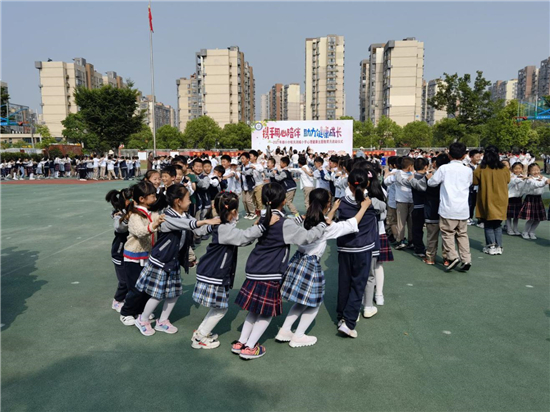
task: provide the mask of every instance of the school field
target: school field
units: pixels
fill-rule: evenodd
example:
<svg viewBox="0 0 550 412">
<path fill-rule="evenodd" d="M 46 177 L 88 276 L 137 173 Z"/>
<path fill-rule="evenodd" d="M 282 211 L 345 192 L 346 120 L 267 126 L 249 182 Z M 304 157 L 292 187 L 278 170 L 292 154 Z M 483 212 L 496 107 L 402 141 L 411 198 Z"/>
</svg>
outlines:
<svg viewBox="0 0 550 412">
<path fill-rule="evenodd" d="M 314 347 L 293 349 L 273 340 L 284 317 L 275 318 L 262 339 L 268 353 L 260 360 L 244 361 L 229 352 L 230 342 L 236 339 L 245 316 L 234 303 L 215 331 L 220 334 L 221 347 L 210 351 L 191 349 L 190 337 L 208 310 L 191 301 L 195 271 L 183 276 L 184 292 L 170 318 L 180 332 L 143 337 L 135 327 L 124 327 L 110 306 L 117 283 L 109 252 L 113 232 L 109 206 L 103 197 L 110 188 L 123 188 L 124 182 L 87 183 L 70 184 L 1 184 L 1 408 L 6 411 L 410 411 L 547 411 L 550 404 L 549 270 L 550 223 L 544 222 L 537 231 L 538 240 L 530 241 L 504 235 L 504 255 L 488 256 L 480 252 L 484 242 L 482 228 L 469 227 L 474 265 L 469 273 L 444 272 L 441 265 L 429 268 L 407 251 L 394 251 L 396 261 L 386 264 L 385 303 L 375 317 L 358 322 L 358 339 L 339 337 L 336 332 L 337 252 L 331 242 L 322 261 L 327 280 L 327 299 L 310 333 L 320 338 Z M 240 287 L 249 247 L 240 249 L 236 287 Z M 247 227 L 252 223 L 242 218 L 238 227 Z M 200 258 L 206 247 L 205 242 L 196 251 Z M 304 205 L 300 192 L 296 204 Z M 230 292 L 233 300 L 239 290 Z"/>
</svg>

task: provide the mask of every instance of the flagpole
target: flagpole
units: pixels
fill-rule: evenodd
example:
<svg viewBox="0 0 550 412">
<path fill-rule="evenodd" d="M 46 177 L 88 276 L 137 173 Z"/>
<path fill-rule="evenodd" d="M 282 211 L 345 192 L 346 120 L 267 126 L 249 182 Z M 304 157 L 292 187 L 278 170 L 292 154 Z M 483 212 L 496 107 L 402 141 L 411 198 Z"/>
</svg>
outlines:
<svg viewBox="0 0 550 412">
<path fill-rule="evenodd" d="M 153 39 L 152 35 L 153 35 L 152 23 L 151 4 L 151 0 L 149 0 L 149 10 L 150 32 L 150 60 L 151 82 L 152 104 L 151 117 L 152 115 L 152 122 L 153 148 L 153 153 L 156 158 L 156 133 L 155 110 L 155 99 L 154 76 L 154 72 L 153 49 Z"/>
</svg>

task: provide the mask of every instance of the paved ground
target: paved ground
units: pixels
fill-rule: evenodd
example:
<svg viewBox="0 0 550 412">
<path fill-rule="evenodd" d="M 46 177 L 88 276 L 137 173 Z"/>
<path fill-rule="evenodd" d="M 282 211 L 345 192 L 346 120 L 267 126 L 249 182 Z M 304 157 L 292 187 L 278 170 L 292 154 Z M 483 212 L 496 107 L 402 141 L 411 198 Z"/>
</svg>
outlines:
<svg viewBox="0 0 550 412">
<path fill-rule="evenodd" d="M 189 336 L 207 311 L 191 300 L 195 271 L 184 277 L 184 293 L 173 312 L 172 321 L 181 330 L 175 335 L 158 334 L 146 339 L 133 327 L 124 327 L 109 305 L 117 283 L 109 254 L 112 235 L 109 205 L 102 199 L 108 189 L 124 185 L 120 182 L 96 184 L 52 185 L 1 185 L 2 297 L 2 405 L 4 411 L 143 411 L 196 410 L 237 411 L 306 410 L 445 411 L 547 411 L 550 403 L 549 337 L 548 328 L 550 225 L 545 221 L 539 228 L 537 242 L 505 236 L 505 255 L 492 257 L 482 254 L 483 231 L 475 227 L 470 228 L 474 265 L 470 273 L 446 273 L 439 267 L 427 267 L 408 252 L 395 252 L 396 261 L 386 265 L 385 304 L 374 318 L 358 323 L 359 338 L 352 340 L 337 336 L 335 325 L 337 258 L 334 244 L 330 244 L 322 261 L 327 277 L 327 300 L 310 332 L 320 339 L 314 347 L 295 349 L 273 341 L 283 317 L 274 320 L 263 338 L 268 353 L 262 359 L 245 363 L 229 352 L 229 343 L 237 338 L 245 315 L 234 304 L 217 329 L 222 345 L 213 351 L 191 349 Z M 243 269 L 250 247 L 240 249 L 237 287 L 244 281 Z M 245 227 L 251 223 L 242 219 L 238 226 Z M 205 243 L 198 248 L 199 257 L 205 250 Z"/>
</svg>

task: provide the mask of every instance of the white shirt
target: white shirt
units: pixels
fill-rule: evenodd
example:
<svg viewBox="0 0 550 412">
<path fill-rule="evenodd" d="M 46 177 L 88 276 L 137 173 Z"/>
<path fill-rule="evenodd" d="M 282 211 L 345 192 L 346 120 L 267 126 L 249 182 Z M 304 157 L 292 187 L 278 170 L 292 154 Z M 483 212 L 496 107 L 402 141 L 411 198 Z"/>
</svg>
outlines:
<svg viewBox="0 0 550 412">
<path fill-rule="evenodd" d="M 529 195 L 542 195 L 546 189 L 545 187 L 547 183 L 547 179 L 543 178 L 543 176 L 539 176 L 538 178 L 531 177 L 525 180 L 524 194 Z"/>
<path fill-rule="evenodd" d="M 328 239 L 333 239 L 352 233 L 357 233 L 359 230 L 357 221 L 354 217 L 345 221 L 337 222 L 338 223 L 333 222 L 330 226 L 327 226 L 321 238 L 312 243 L 305 245 L 299 245 L 298 249 L 301 253 L 321 258 L 325 251 Z"/>
<path fill-rule="evenodd" d="M 107 160 L 107 170 L 114 170 L 114 161 L 112 160 Z"/>
<path fill-rule="evenodd" d="M 396 209 L 396 194 L 395 175 L 393 174 L 388 176 L 384 179 L 384 183 L 388 188 L 388 194 L 387 198 L 388 206 L 392 208 L 392 209 Z"/>
<path fill-rule="evenodd" d="M 466 166 L 459 160 L 453 160 L 448 164 L 441 166 L 427 182 L 429 187 L 435 187 L 441 184 L 439 214 L 442 217 L 447 219 L 466 220 L 469 218 L 469 207 L 468 203 L 469 193 L 469 188 L 472 184 L 473 178 L 473 173 L 470 167 Z"/>
<path fill-rule="evenodd" d="M 293 170 L 299 170 L 300 174 L 300 184 L 301 184 L 300 188 L 303 189 L 306 187 L 314 187 L 315 185 L 313 176 L 308 175 L 307 171 L 312 172 L 306 164 L 299 169 L 290 169 Z"/>
<path fill-rule="evenodd" d="M 508 196 L 509 198 L 516 197 L 522 197 L 525 186 L 525 181 L 514 174 L 511 174 L 511 179 L 508 185 Z"/>
</svg>

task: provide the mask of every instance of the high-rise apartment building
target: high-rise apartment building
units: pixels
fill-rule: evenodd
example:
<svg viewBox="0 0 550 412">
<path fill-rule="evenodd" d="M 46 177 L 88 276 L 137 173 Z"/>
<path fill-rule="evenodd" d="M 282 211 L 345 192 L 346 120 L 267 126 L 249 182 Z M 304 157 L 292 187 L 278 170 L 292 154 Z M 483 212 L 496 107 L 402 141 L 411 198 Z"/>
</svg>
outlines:
<svg viewBox="0 0 550 412">
<path fill-rule="evenodd" d="M 146 116 L 144 121 L 152 130 L 153 126 L 153 119 L 155 123 L 155 129 L 157 132 L 159 128 L 165 125 L 176 126 L 175 121 L 175 110 L 169 105 L 164 105 L 163 103 L 155 101 L 154 105 L 155 107 L 153 112 L 153 99 L 151 95 L 141 97 L 139 104 L 140 109 L 145 111 Z"/>
<path fill-rule="evenodd" d="M 384 51 L 385 43 L 376 43 L 370 45 L 368 49 L 370 53 L 369 60 L 369 70 L 366 97 L 366 112 L 365 119 L 369 119 L 375 126 L 378 122 L 383 112 L 383 101 L 384 61 Z"/>
<path fill-rule="evenodd" d="M 306 110 L 305 97 L 305 93 L 301 93 L 300 96 L 300 120 L 305 120 L 306 118 Z"/>
<path fill-rule="evenodd" d="M 301 104 L 301 100 L 300 85 L 297 83 L 290 83 L 292 84 L 285 85 L 283 89 L 283 120 L 302 120 L 302 115 L 300 110 Z"/>
<path fill-rule="evenodd" d="M 489 89 L 491 94 L 491 98 L 493 101 L 500 100 L 504 100 L 505 104 L 512 100 L 517 98 L 518 80 L 516 79 L 512 79 L 507 81 L 503 81 L 497 80 Z"/>
<path fill-rule="evenodd" d="M 260 120 L 264 121 L 265 120 L 269 120 L 269 93 L 265 93 L 267 94 L 262 94 L 261 97 Z"/>
<path fill-rule="evenodd" d="M 538 69 L 534 66 L 526 66 L 518 71 L 517 96 L 518 100 L 525 101 L 529 99 L 532 95 L 536 94 L 537 88 L 537 77 Z"/>
<path fill-rule="evenodd" d="M 278 121 L 283 120 L 283 91 L 284 85 L 279 83 L 274 84 L 268 94 L 269 108 L 269 120 L 274 120 Z"/>
<path fill-rule="evenodd" d="M 344 36 L 328 35 L 327 37 L 311 38 L 306 38 L 305 51 L 306 57 L 305 88 L 306 120 L 335 120 L 345 115 L 344 70 L 345 51 Z"/>
<path fill-rule="evenodd" d="M 104 76 L 97 72 L 92 64 L 86 62 L 85 58 L 75 58 L 72 63 L 57 61 L 39 61 L 35 62 L 35 66 L 39 71 L 39 75 L 41 95 L 42 116 L 44 123 L 49 129 L 53 136 L 61 137 L 63 128 L 61 122 L 71 113 L 77 113 L 78 109 L 74 99 L 74 93 L 77 87 L 82 86 L 91 89 L 95 89 L 101 87 L 105 84 L 104 80 Z M 110 82 L 114 87 L 125 87 L 124 81 L 113 72 L 109 72 L 116 81 L 116 85 Z"/>
<path fill-rule="evenodd" d="M 538 80 L 537 91 L 538 97 L 541 97 L 550 95 L 550 57 L 540 62 L 540 67 L 538 73 Z"/>
<path fill-rule="evenodd" d="M 192 74 L 188 79 L 184 77 L 176 80 L 177 87 L 178 107 L 177 105 L 178 117 L 178 122 L 177 126 L 180 131 L 184 132 L 188 121 L 198 118 L 202 115 L 202 102 L 199 101 L 198 87 L 198 80 L 196 74 Z"/>
<path fill-rule="evenodd" d="M 369 60 L 365 59 L 360 61 L 360 73 L 359 96 L 359 105 L 360 109 L 359 114 L 359 121 L 364 122 L 368 117 L 368 95 L 369 73 Z"/>
<path fill-rule="evenodd" d="M 253 69 L 244 59 L 244 54 L 236 45 L 225 49 L 204 49 L 196 53 L 196 72 L 198 88 L 198 106 L 201 110 L 201 115 L 207 115 L 213 118 L 222 128 L 225 124 L 243 122 L 250 123 L 254 121 L 255 103 L 255 89 Z"/>
<path fill-rule="evenodd" d="M 417 120 L 421 120 L 422 110 L 422 90 L 424 59 L 424 43 L 416 40 L 413 36 L 400 41 L 389 41 L 384 45 L 383 64 L 383 107 L 382 114 L 391 119 L 401 126 Z"/>
<path fill-rule="evenodd" d="M 422 110 L 423 116 L 422 120 L 432 126 L 437 122 L 444 118 L 448 116 L 445 110 L 438 110 L 433 107 L 428 103 L 430 99 L 434 97 L 437 93 L 439 87 L 437 78 L 428 82 L 423 81 L 424 84 L 423 88 L 422 103 Z"/>
</svg>

